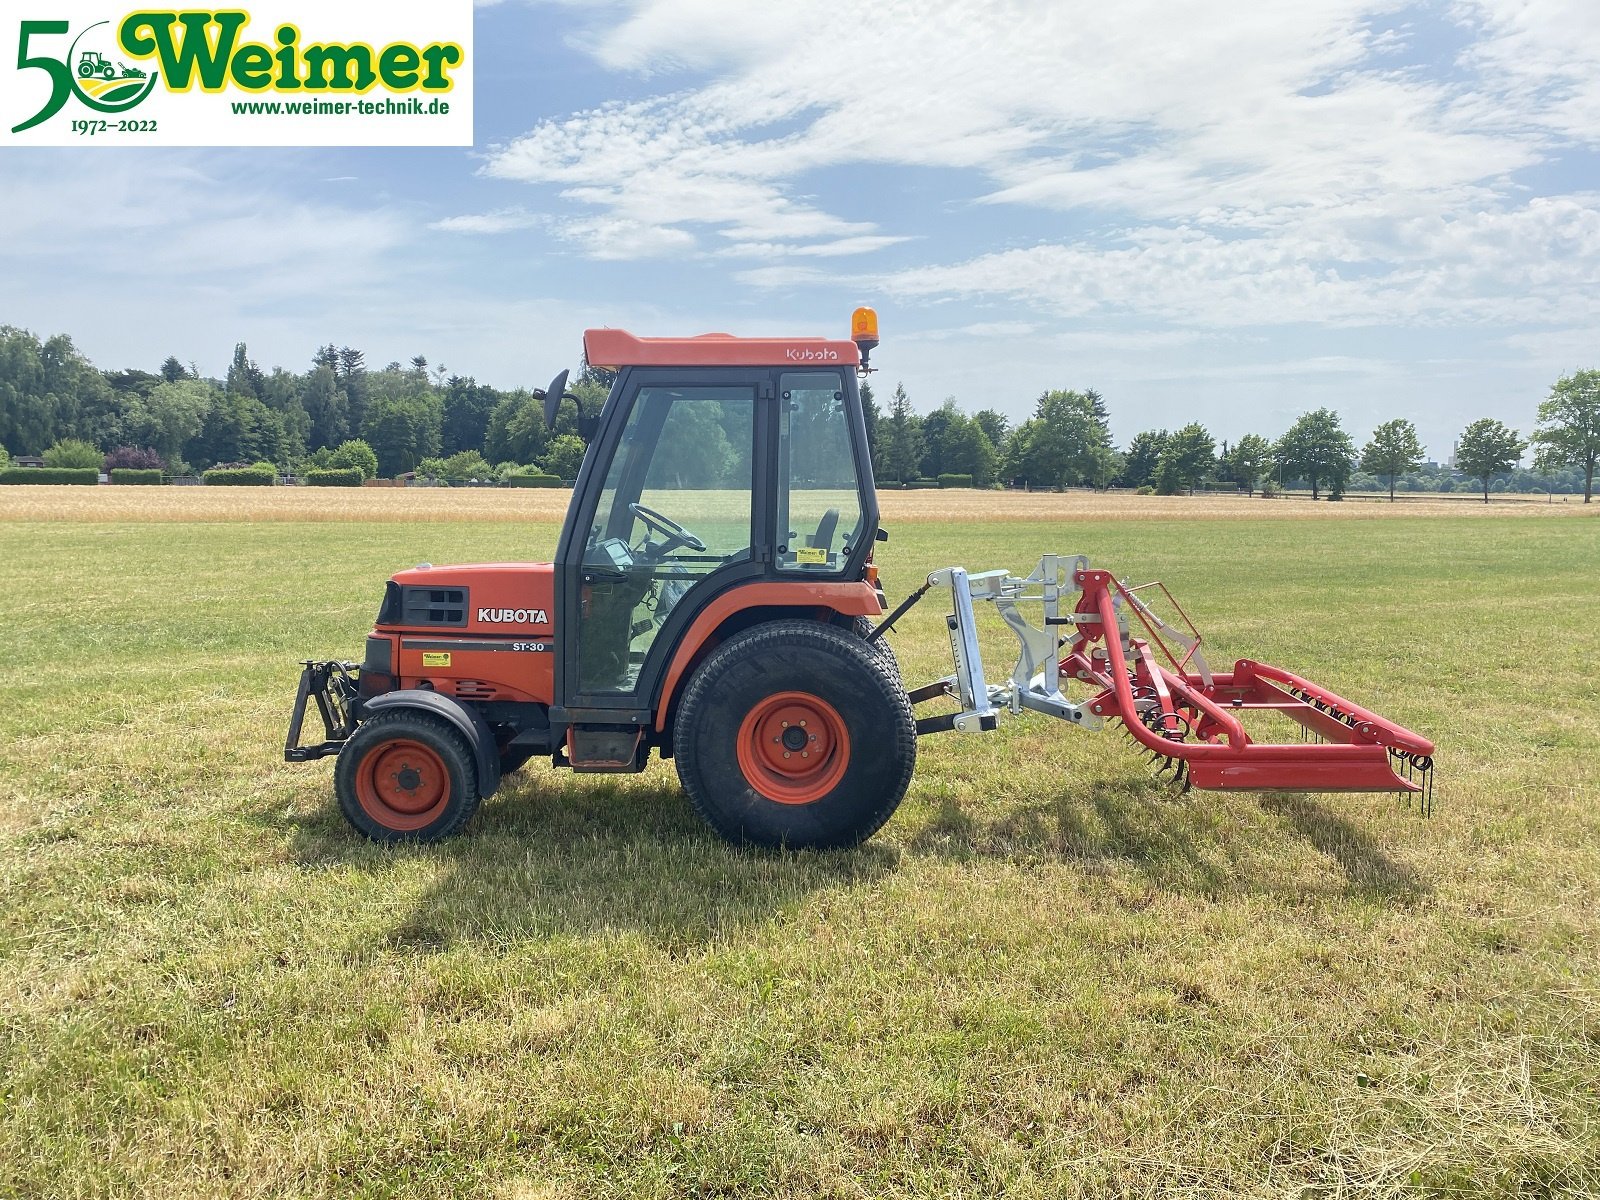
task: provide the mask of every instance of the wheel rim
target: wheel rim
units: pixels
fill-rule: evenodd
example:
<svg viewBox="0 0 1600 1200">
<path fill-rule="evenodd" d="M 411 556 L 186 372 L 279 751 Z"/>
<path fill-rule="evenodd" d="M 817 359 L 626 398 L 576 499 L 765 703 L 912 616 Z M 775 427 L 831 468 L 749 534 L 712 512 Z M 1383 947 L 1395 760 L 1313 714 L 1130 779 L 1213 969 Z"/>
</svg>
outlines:
<svg viewBox="0 0 1600 1200">
<path fill-rule="evenodd" d="M 439 754 L 421 742 L 398 738 L 371 751 L 360 764 L 356 782 L 357 799 L 367 815 L 386 828 L 398 831 L 416 830 L 431 824 L 443 813 L 450 799 L 451 788 L 449 771 Z"/>
<path fill-rule="evenodd" d="M 845 773 L 850 757 L 850 737 L 844 722 L 835 708 L 817 696 L 802 692 L 784 692 L 768 697 L 753 708 L 742 721 L 737 740 L 738 763 L 748 783 L 763 796 L 777 803 L 799 805 L 814 803 L 833 790 Z"/>
</svg>

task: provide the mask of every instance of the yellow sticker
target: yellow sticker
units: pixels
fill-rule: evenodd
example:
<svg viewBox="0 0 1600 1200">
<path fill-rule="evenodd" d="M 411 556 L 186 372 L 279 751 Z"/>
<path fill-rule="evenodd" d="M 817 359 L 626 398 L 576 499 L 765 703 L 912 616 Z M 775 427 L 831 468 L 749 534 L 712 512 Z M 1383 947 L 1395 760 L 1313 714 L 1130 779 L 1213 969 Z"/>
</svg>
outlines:
<svg viewBox="0 0 1600 1200">
<path fill-rule="evenodd" d="M 825 565 L 828 560 L 827 550 L 823 548 L 798 548 L 796 552 L 796 563 L 804 565 Z"/>
<path fill-rule="evenodd" d="M 427 667 L 449 667 L 451 663 L 451 654 L 447 652 L 422 652 L 422 666 Z"/>
</svg>

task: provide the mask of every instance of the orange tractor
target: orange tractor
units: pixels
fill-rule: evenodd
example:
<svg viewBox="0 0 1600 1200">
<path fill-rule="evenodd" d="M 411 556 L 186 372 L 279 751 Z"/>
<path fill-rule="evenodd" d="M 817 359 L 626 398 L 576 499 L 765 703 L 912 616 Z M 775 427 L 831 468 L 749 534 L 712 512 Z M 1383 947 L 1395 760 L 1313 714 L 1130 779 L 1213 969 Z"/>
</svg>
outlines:
<svg viewBox="0 0 1600 1200">
<path fill-rule="evenodd" d="M 759 846 L 844 847 L 865 840 L 893 814 L 911 781 L 919 736 L 990 732 L 1005 714 L 1042 713 L 1093 730 L 1114 719 L 1185 788 L 1431 793 L 1432 743 L 1288 671 L 1247 660 L 1214 674 L 1201 656 L 1199 634 L 1160 617 L 1177 606 L 1091 567 L 1086 558 L 1047 554 L 1028 576 L 942 568 L 890 614 L 873 559 L 881 530 L 857 380 L 878 342 L 875 314 L 857 311 L 851 338 L 640 338 L 611 328 L 585 332 L 586 361 L 617 373 L 601 413 L 578 415 L 587 446 L 553 563 L 415 567 L 390 579 L 362 662 L 306 661 L 284 751 L 289 762 L 336 755 L 335 788 L 342 812 L 359 833 L 381 841 L 433 841 L 456 833 L 505 776 L 536 756 L 579 772 L 642 772 L 652 751 L 672 760 L 695 809 L 726 839 Z M 911 605 L 935 590 L 948 594 L 952 673 L 908 692 L 884 635 Z M 1016 668 L 1000 683 L 986 677 L 974 614 L 991 604 L 1021 644 Z M 1303 740 L 1282 745 L 1253 740 L 1244 726 L 1271 713 L 1287 719 Z M 542 396 L 548 422 L 569 395 L 563 371 Z M 300 745 L 308 705 L 321 717 L 324 741 Z M 913 708 L 937 700 L 959 710 L 917 718 Z"/>
</svg>

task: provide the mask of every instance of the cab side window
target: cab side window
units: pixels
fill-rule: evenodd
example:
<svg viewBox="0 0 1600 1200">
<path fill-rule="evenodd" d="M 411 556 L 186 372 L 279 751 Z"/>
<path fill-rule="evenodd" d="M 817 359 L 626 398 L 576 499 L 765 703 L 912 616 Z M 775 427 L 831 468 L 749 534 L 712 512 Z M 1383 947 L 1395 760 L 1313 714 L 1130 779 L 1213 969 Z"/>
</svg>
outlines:
<svg viewBox="0 0 1600 1200">
<path fill-rule="evenodd" d="M 861 483 L 854 456 L 842 377 L 836 373 L 786 373 L 779 378 L 779 429 L 777 563 L 778 570 L 825 575 L 841 572 L 862 533 Z"/>
</svg>

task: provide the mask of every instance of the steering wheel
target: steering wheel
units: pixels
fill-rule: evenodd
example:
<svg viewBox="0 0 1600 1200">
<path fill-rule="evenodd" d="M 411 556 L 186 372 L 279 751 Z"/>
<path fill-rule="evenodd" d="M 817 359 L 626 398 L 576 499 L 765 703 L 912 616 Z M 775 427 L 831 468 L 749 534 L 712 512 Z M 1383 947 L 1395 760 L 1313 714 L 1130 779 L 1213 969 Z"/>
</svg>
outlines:
<svg viewBox="0 0 1600 1200">
<path fill-rule="evenodd" d="M 639 503 L 629 503 L 628 510 L 650 529 L 667 536 L 670 540 L 662 548 L 663 553 L 677 545 L 683 545 L 697 552 L 704 552 L 707 548 L 706 544 L 697 536 L 673 520 Z"/>
</svg>

